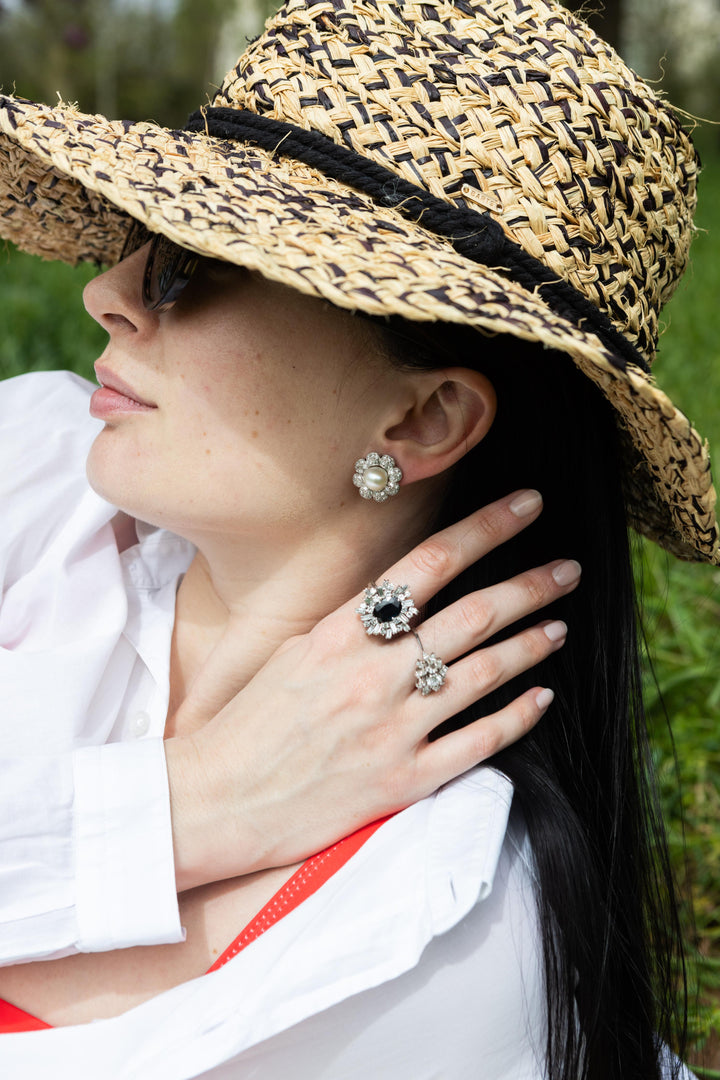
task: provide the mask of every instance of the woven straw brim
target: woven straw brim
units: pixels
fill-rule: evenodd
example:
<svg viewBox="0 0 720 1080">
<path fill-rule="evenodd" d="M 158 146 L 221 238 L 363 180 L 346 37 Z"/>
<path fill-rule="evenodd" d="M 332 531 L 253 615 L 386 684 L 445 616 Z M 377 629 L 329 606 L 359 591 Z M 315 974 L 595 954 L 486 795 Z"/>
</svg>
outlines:
<svg viewBox="0 0 720 1080">
<path fill-rule="evenodd" d="M 488 333 L 508 333 L 565 352 L 602 390 L 617 411 L 626 451 L 626 488 L 632 525 L 683 559 L 720 562 L 708 449 L 686 418 L 640 369 L 622 371 L 596 336 L 554 314 L 540 298 L 503 274 L 502 267 L 484 267 L 459 256 L 446 241 L 351 189 L 298 162 L 259 149 L 187 132 L 169 131 L 148 123 L 112 122 L 64 107 L 53 108 L 0 96 L 0 234 L 27 251 L 74 264 L 83 260 L 111 266 L 119 258 L 128 230 L 127 214 L 191 250 L 246 266 L 268 278 L 350 310 L 466 324 Z"/>
</svg>

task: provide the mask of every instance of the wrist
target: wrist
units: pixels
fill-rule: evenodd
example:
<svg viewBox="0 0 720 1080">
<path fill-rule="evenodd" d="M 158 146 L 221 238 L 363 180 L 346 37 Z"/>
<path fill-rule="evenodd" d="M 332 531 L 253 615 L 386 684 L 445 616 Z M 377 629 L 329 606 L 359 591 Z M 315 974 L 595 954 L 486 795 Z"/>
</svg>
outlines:
<svg viewBox="0 0 720 1080">
<path fill-rule="evenodd" d="M 169 787 L 177 893 L 214 881 L 221 881 L 278 865 L 267 842 L 267 830 L 263 830 L 247 814 L 250 798 L 243 798 L 237 770 L 227 769 L 228 747 L 219 742 L 216 731 L 209 724 L 202 731 L 165 740 L 165 748 Z"/>
</svg>

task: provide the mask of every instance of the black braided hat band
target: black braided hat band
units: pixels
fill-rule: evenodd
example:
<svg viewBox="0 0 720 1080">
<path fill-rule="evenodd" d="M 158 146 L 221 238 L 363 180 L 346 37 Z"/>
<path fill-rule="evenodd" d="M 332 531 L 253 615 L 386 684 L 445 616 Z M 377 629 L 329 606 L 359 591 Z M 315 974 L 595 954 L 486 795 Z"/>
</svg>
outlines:
<svg viewBox="0 0 720 1080">
<path fill-rule="evenodd" d="M 501 268 L 529 291 L 538 291 L 549 308 L 557 315 L 585 330 L 593 332 L 611 352 L 610 361 L 618 370 L 625 371 L 629 363 L 649 374 L 649 365 L 641 354 L 613 324 L 609 317 L 576 289 L 510 239 L 490 214 L 451 205 L 374 161 L 336 143 L 326 135 L 249 111 L 223 107 L 205 107 L 190 116 L 186 129 L 226 140 L 248 142 L 297 160 L 367 195 L 380 206 L 393 208 L 405 218 L 448 241 L 458 254 L 481 265 Z"/>
</svg>

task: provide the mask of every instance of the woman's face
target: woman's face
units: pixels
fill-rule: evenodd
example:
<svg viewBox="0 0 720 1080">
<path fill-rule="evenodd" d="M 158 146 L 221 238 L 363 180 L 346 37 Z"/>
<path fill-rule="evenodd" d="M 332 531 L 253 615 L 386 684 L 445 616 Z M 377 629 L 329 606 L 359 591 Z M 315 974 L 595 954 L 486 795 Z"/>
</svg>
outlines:
<svg viewBox="0 0 720 1080">
<path fill-rule="evenodd" d="M 372 441 L 398 388 L 397 376 L 380 354 L 368 325 L 350 314 L 238 268 L 205 261 L 174 307 L 165 313 L 147 312 L 141 301 L 141 282 L 148 248 L 144 248 L 92 281 L 85 290 L 86 309 L 110 334 L 109 344 L 96 366 L 99 382 L 126 392 L 151 407 L 135 407 L 109 393 L 97 394 L 92 409 L 106 424 L 93 446 L 87 463 L 90 482 L 99 493 L 134 516 L 192 537 L 206 532 L 316 529 L 346 501 L 356 497 L 351 482 L 354 461 L 373 447 Z"/>
</svg>

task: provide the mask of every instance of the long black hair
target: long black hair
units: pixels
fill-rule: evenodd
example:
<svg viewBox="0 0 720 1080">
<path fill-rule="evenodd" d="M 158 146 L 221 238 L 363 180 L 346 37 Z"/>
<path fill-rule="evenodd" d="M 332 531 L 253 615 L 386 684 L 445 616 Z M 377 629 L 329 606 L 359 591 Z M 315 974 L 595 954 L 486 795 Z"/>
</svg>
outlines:
<svg viewBox="0 0 720 1080">
<path fill-rule="evenodd" d="M 684 957 L 672 873 L 653 781 L 641 691 L 638 613 L 619 457 L 619 440 L 612 408 L 599 391 L 566 356 L 509 336 L 488 337 L 464 328 L 390 320 L 375 320 L 390 358 L 401 367 L 432 369 L 460 365 L 484 371 L 496 388 L 499 409 L 490 433 L 456 468 L 432 527 L 443 527 L 517 488 L 536 487 L 544 497 L 544 511 L 533 525 L 468 569 L 436 597 L 430 611 L 440 609 L 460 596 L 552 559 L 571 557 L 582 563 L 583 579 L 577 590 L 542 613 L 565 620 L 570 628 L 565 648 L 440 727 L 434 737 L 502 707 L 524 690 L 541 683 L 555 689 L 555 701 L 542 721 L 524 738 L 495 757 L 492 763 L 512 779 L 534 853 L 548 1020 L 547 1080 L 659 1080 L 661 1041 L 684 1051 L 686 1022 Z"/>
</svg>

